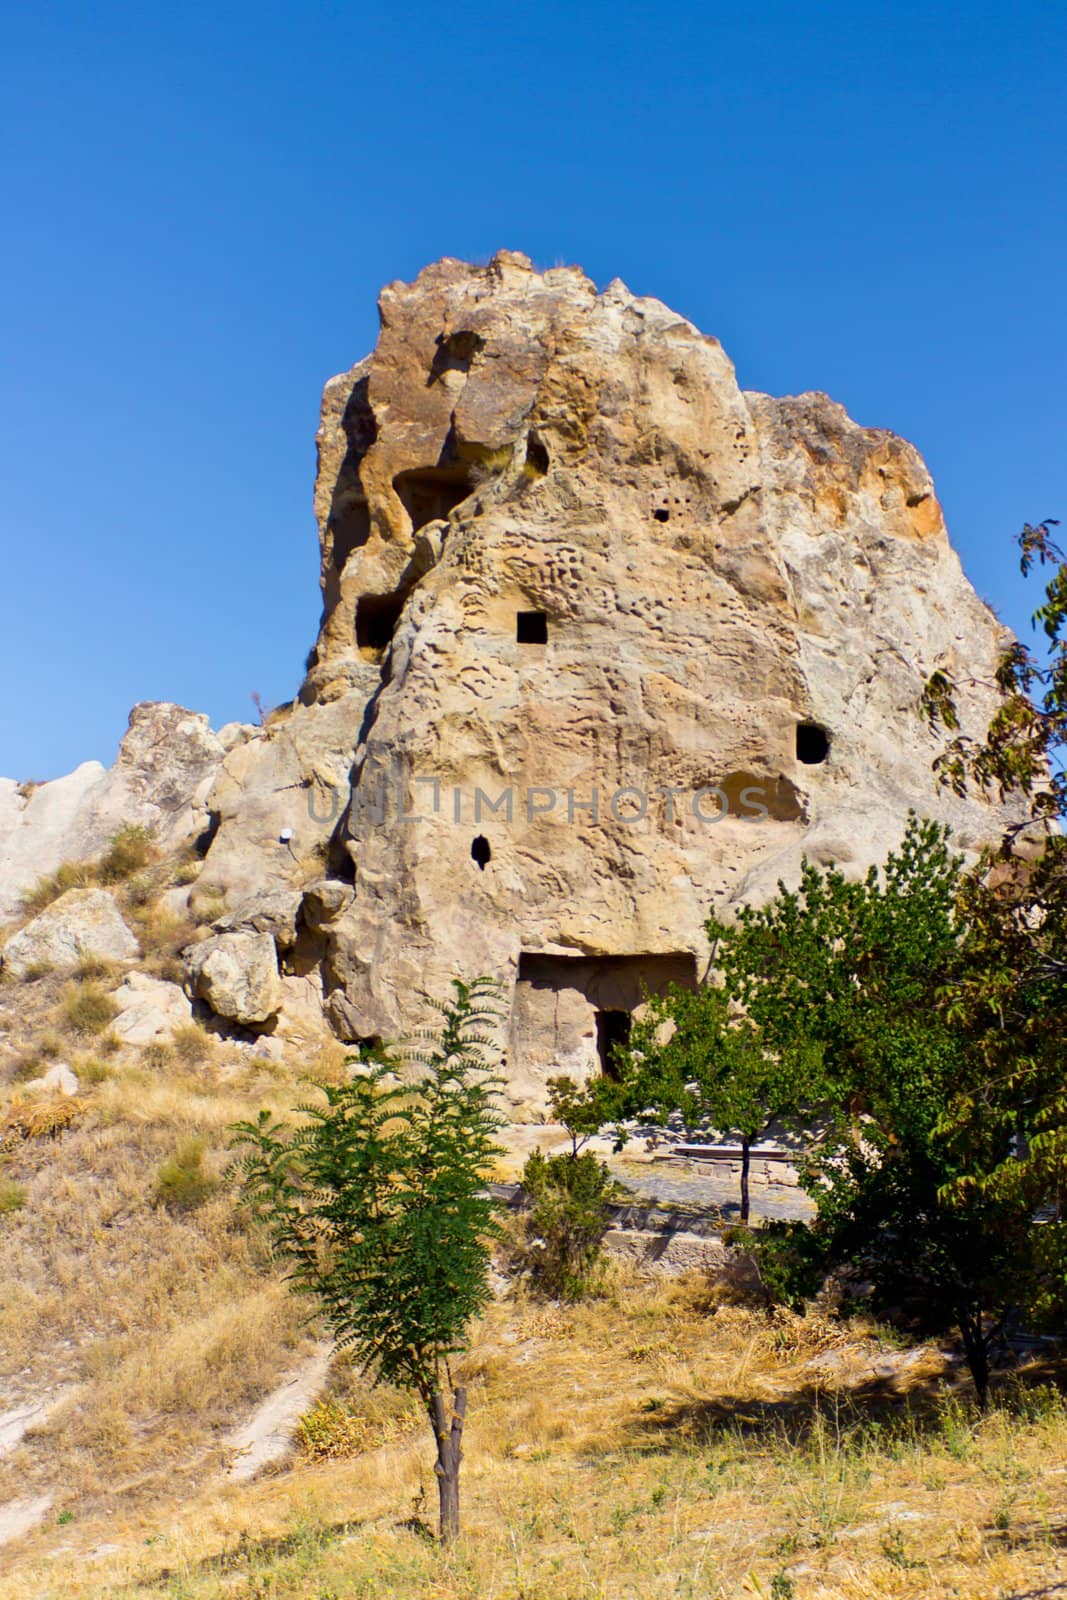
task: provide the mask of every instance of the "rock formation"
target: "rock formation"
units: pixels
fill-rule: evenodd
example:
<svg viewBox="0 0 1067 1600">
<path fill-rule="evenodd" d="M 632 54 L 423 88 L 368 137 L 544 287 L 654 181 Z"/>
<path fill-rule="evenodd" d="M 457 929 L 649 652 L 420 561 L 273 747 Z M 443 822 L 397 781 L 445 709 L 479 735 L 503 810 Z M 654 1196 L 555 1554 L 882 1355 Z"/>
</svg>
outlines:
<svg viewBox="0 0 1067 1600">
<path fill-rule="evenodd" d="M 999 829 L 994 807 L 940 792 L 930 769 L 937 746 L 915 713 L 922 683 L 939 666 L 988 680 L 1007 636 L 961 574 L 925 465 L 912 446 L 884 431 L 861 428 L 823 394 L 780 399 L 741 391 L 722 347 L 664 306 L 613 283 L 602 293 L 576 268 L 540 272 L 507 251 L 482 268 L 446 259 L 383 291 L 377 349 L 324 390 L 315 502 L 321 538 L 323 618 L 299 700 L 260 728 L 211 735 L 184 712 L 190 752 L 176 785 L 99 774 L 67 812 L 138 821 L 154 810 L 170 826 L 203 827 L 204 869 L 190 896 L 212 937 L 189 952 L 190 990 L 226 1018 L 257 1027 L 313 1012 L 345 1040 L 396 1037 L 424 1019 L 423 991 L 441 994 L 454 974 L 492 973 L 502 981 L 510 1015 L 507 1073 L 514 1105 L 536 1111 L 551 1071 L 595 1072 L 646 988 L 694 979 L 706 969 L 705 915 L 769 893 L 808 857 L 861 872 L 899 839 L 909 808 L 952 822 L 959 846 L 973 849 Z M 972 686 L 961 697 L 964 726 L 981 733 L 993 707 L 988 691 Z M 0 850 L 14 835 L 12 793 L 0 791 Z M 24 877 L 0 871 L 8 900 Z"/>
</svg>

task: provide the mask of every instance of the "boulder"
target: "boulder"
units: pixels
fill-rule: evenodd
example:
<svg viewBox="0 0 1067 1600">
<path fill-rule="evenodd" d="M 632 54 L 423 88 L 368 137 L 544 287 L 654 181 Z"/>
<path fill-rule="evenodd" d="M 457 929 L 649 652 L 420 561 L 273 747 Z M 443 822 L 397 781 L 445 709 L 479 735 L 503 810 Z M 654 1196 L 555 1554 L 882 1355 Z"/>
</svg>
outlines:
<svg viewBox="0 0 1067 1600">
<path fill-rule="evenodd" d="M 185 954 L 192 994 L 207 1004 L 216 1015 L 242 1026 L 259 1026 L 276 1017 L 283 995 L 278 968 L 275 942 L 269 933 L 246 931 L 219 933 L 191 947 Z"/>
<path fill-rule="evenodd" d="M 336 879 L 321 879 L 309 886 L 304 892 L 302 908 L 303 919 L 308 927 L 317 932 L 322 931 L 336 920 L 351 905 L 355 893 L 350 885 Z"/>
<path fill-rule="evenodd" d="M 239 902 L 235 909 L 224 914 L 214 925 L 217 932 L 231 932 L 243 930 L 269 934 L 280 949 L 289 949 L 295 944 L 297 936 L 297 922 L 302 896 L 299 890 L 275 888 L 262 890 Z"/>
<path fill-rule="evenodd" d="M 79 1084 L 77 1077 L 68 1065 L 62 1063 L 54 1063 L 42 1076 L 28 1081 L 23 1085 L 24 1090 L 56 1093 L 65 1096 L 72 1096 L 78 1094 Z"/>
<path fill-rule="evenodd" d="M 21 978 L 35 968 L 65 969 L 75 967 L 84 959 L 123 962 L 135 959 L 140 953 L 138 942 L 124 921 L 112 895 L 103 889 L 73 889 L 63 895 L 10 939 L 3 950 L 3 967 L 12 977 Z"/>
<path fill-rule="evenodd" d="M 122 1042 L 131 1046 L 142 1046 L 168 1036 L 178 1027 L 192 1021 L 192 1009 L 189 999 L 178 984 L 169 982 L 136 971 L 130 973 L 113 997 L 120 1010 L 112 1029 Z"/>
<path fill-rule="evenodd" d="M 0 919 L 17 914 L 22 895 L 41 878 L 54 873 L 63 862 L 85 862 L 101 856 L 118 830 L 129 823 L 147 828 L 163 852 L 184 846 L 209 829 L 210 815 L 207 799 L 227 750 L 241 742 L 231 729 L 225 746 L 212 732 L 207 716 L 167 702 L 146 702 L 134 706 L 115 764 L 107 770 L 98 762 L 87 762 L 65 777 L 39 785 L 0 780 Z"/>
</svg>

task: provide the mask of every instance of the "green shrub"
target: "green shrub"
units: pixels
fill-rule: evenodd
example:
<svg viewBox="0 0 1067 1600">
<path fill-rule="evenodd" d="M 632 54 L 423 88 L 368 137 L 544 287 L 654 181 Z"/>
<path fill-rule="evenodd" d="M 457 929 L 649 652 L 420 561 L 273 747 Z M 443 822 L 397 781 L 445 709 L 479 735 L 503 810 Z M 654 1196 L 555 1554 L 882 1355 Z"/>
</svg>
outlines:
<svg viewBox="0 0 1067 1600">
<path fill-rule="evenodd" d="M 203 1169 L 204 1141 L 196 1137 L 190 1137 L 181 1141 L 172 1155 L 163 1162 L 157 1174 L 153 1195 L 153 1203 L 174 1212 L 183 1212 L 195 1209 L 210 1197 L 219 1187 L 218 1179 Z"/>
<path fill-rule="evenodd" d="M 169 1042 L 164 1039 L 151 1040 L 141 1050 L 141 1061 L 142 1065 L 153 1071 L 162 1070 L 173 1062 L 174 1052 Z"/>
<path fill-rule="evenodd" d="M 98 873 L 100 882 L 114 884 L 128 879 L 148 866 L 151 853 L 151 834 L 147 828 L 134 824 L 125 824 L 113 835 L 107 851 L 99 863 Z"/>
<path fill-rule="evenodd" d="M 81 958 L 74 970 L 74 978 L 81 981 L 95 981 L 112 982 L 116 981 L 118 974 L 117 969 L 114 964 L 102 958 L 89 955 Z"/>
<path fill-rule="evenodd" d="M 7 1215 L 23 1208 L 26 1204 L 27 1192 L 24 1186 L 12 1180 L 0 1179 L 0 1216 Z"/>
<path fill-rule="evenodd" d="M 61 1015 L 65 1029 L 77 1037 L 91 1037 L 104 1033 L 118 1013 L 118 1008 L 111 995 L 94 982 L 73 983 L 65 992 L 61 1004 Z"/>
<path fill-rule="evenodd" d="M 104 1062 L 95 1057 L 82 1058 L 76 1065 L 76 1074 L 80 1082 L 90 1086 L 96 1086 L 110 1078 L 111 1070 Z"/>
<path fill-rule="evenodd" d="M 27 1082 L 42 1075 L 46 1069 L 46 1062 L 40 1052 L 31 1050 L 17 1058 L 12 1069 L 12 1082 Z"/>
<path fill-rule="evenodd" d="M 602 1245 L 609 1218 L 608 1204 L 616 1189 L 606 1164 L 591 1152 L 546 1156 L 538 1149 L 528 1157 L 521 1179 L 530 1205 L 520 1221 L 519 1263 L 536 1291 L 554 1298 L 578 1300 L 595 1289 L 602 1265 Z"/>
</svg>

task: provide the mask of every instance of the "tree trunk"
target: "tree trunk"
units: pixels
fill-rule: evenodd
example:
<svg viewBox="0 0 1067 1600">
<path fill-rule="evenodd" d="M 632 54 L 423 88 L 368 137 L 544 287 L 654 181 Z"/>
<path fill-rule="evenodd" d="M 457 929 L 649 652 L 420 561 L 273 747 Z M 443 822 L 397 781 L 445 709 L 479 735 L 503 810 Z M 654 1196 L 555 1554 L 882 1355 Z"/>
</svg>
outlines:
<svg viewBox="0 0 1067 1600">
<path fill-rule="evenodd" d="M 751 1138 L 745 1137 L 741 1139 L 741 1198 L 740 1219 L 741 1225 L 748 1225 L 750 1209 L 749 1182 Z"/>
<path fill-rule="evenodd" d="M 960 1326 L 968 1368 L 974 1384 L 979 1410 L 984 1413 L 987 1408 L 989 1389 L 989 1373 L 988 1346 L 982 1326 L 981 1314 L 976 1318 L 961 1315 Z"/>
<path fill-rule="evenodd" d="M 459 1532 L 459 1471 L 462 1458 L 461 1443 L 467 1400 L 466 1387 L 456 1386 L 451 1418 L 447 1415 L 447 1408 L 444 1396 L 436 1390 L 431 1397 L 431 1417 L 437 1449 L 436 1471 L 439 1493 L 439 1539 L 442 1544 L 450 1543 Z"/>
</svg>

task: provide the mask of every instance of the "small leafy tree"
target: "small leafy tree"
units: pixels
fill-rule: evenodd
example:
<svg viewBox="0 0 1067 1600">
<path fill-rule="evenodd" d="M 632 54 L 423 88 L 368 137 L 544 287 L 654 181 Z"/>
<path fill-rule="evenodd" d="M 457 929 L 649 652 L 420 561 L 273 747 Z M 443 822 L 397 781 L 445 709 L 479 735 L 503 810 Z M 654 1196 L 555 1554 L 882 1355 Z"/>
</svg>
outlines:
<svg viewBox="0 0 1067 1600">
<path fill-rule="evenodd" d="M 556 1299 L 579 1300 L 588 1294 L 595 1283 L 602 1258 L 603 1241 L 609 1218 L 608 1206 L 616 1187 L 606 1164 L 591 1152 L 547 1155 L 536 1149 L 526 1161 L 521 1180 L 530 1207 L 521 1221 L 525 1242 L 519 1258 L 535 1289 Z"/>
<path fill-rule="evenodd" d="M 586 1144 L 606 1125 L 614 1127 L 626 1106 L 626 1094 L 618 1082 L 603 1076 L 592 1077 L 581 1085 L 565 1074 L 548 1079 L 548 1100 L 552 1118 L 566 1128 L 572 1143 L 571 1155 L 576 1157 Z"/>
<path fill-rule="evenodd" d="M 275 1248 L 289 1266 L 292 1288 L 316 1300 L 339 1348 L 351 1348 L 371 1376 L 409 1388 L 420 1396 L 435 1436 L 441 1541 L 450 1541 L 459 1530 L 459 1474 L 467 1392 L 452 1380 L 450 1359 L 465 1349 L 467 1328 L 489 1300 L 490 1245 L 500 1228 L 485 1186 L 499 1152 L 496 1136 L 501 1123 L 487 1061 L 493 1042 L 489 1029 L 497 1019 L 495 984 L 481 977 L 468 985 L 456 980 L 451 1002 L 433 1002 L 441 1017 L 440 1028 L 422 1033 L 401 1059 L 418 1071 L 412 1081 L 398 1081 L 392 1057 L 361 1063 L 350 1083 L 320 1086 L 326 1103 L 301 1107 L 308 1120 L 294 1130 L 261 1111 L 258 1121 L 237 1124 L 234 1142 L 249 1149 L 242 1162 L 246 1203 L 267 1228 Z"/>
<path fill-rule="evenodd" d="M 858 883 L 806 863 L 796 892 L 783 889 L 765 908 L 743 908 L 735 925 L 722 929 L 715 957 L 726 997 L 743 1015 L 766 1060 L 797 1064 L 806 1050 L 817 1052 L 819 1097 L 825 1102 L 823 1124 L 802 1169 L 802 1182 L 817 1206 L 815 1222 L 770 1229 L 761 1248 L 779 1283 L 811 1284 L 814 1274 L 841 1266 L 870 1282 L 882 1307 L 908 1310 L 923 1326 L 958 1326 L 981 1403 L 987 1397 L 989 1345 L 1028 1286 L 1027 1215 L 973 1186 L 975 1151 L 954 1145 L 941 1126 L 945 1105 L 970 1081 L 969 1039 L 938 1003 L 939 993 L 959 970 L 964 929 L 956 908 L 963 863 L 948 850 L 947 829 L 912 818 L 900 849 Z"/>
<path fill-rule="evenodd" d="M 630 1105 L 664 1117 L 679 1109 L 689 1124 L 706 1118 L 721 1134 L 737 1134 L 741 1147 L 740 1222 L 747 1226 L 750 1214 L 750 1166 L 752 1145 L 777 1121 L 800 1123 L 811 1116 L 822 1094 L 822 1050 L 804 1037 L 768 1045 L 761 1030 L 733 1004 L 727 990 L 709 982 L 692 991 L 672 984 L 664 995 L 648 999 L 643 1016 L 634 1023 L 625 1080 Z M 706 925 L 714 947 L 731 938 L 731 929 L 712 917 Z"/>
</svg>

